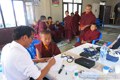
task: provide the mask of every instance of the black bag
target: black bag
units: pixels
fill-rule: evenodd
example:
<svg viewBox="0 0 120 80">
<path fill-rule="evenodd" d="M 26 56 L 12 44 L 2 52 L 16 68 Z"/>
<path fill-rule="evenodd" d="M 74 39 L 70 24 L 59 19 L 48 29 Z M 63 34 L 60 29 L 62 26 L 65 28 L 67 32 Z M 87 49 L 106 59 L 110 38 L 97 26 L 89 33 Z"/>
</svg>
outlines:
<svg viewBox="0 0 120 80">
<path fill-rule="evenodd" d="M 95 65 L 95 61 L 90 60 L 82 57 L 82 58 L 75 59 L 75 63 L 76 63 L 85 67 L 89 68 L 89 69 L 93 67 Z"/>
</svg>

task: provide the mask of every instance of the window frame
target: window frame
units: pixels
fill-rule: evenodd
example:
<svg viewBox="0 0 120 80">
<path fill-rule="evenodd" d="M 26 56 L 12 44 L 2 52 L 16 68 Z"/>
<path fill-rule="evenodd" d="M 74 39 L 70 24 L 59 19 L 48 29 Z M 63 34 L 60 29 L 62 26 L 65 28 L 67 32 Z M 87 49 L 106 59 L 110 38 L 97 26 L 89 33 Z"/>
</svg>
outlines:
<svg viewBox="0 0 120 80">
<path fill-rule="evenodd" d="M 1 4 L 0 6 L 0 11 L 2 20 L 3 26 L 4 27 L 0 29 L 6 28 L 5 27 L 5 23 L 2 10 L 1 8 Z"/>
<path fill-rule="evenodd" d="M 79 10 L 79 8 L 78 8 L 80 4 L 81 6 L 81 15 L 82 13 L 82 8 L 83 0 L 81 0 L 81 3 L 75 3 L 77 2 L 74 3 L 74 0 L 71 1 L 73 2 L 63 2 L 63 0 L 62 1 L 62 17 L 64 21 L 64 4 L 67 4 L 67 10 L 69 8 L 68 4 L 72 4 L 73 8 L 72 6 L 72 11 L 74 11 L 74 4 L 78 4 L 77 5 L 77 10 Z"/>
<path fill-rule="evenodd" d="M 28 24 L 27 17 L 27 13 L 26 9 L 25 2 L 32 2 L 30 1 L 18 0 L 11 0 L 12 10 L 13 8 L 13 14 L 15 22 L 15 26 L 12 27 L 17 27 L 19 25 L 17 23 L 15 11 L 14 4 L 13 2 L 16 1 L 23 1 L 23 6 L 24 12 L 25 22 L 27 26 Z M 4 19 L 3 12 L 1 7 L 1 3 L 0 6 L 0 11 L 3 25 L 3 28 L 0 28 L 0 29 L 9 28 L 13 28 L 11 27 L 6 27 L 5 20 Z M 33 16 L 34 18 L 34 15 Z"/>
</svg>

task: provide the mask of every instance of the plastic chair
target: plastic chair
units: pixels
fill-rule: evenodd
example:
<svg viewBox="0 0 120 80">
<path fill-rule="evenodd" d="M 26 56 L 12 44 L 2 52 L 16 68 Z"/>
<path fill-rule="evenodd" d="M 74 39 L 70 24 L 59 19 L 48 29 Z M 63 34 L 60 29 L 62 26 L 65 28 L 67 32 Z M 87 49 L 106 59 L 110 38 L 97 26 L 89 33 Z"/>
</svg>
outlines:
<svg viewBox="0 0 120 80">
<path fill-rule="evenodd" d="M 64 22 L 60 22 L 61 25 L 64 26 Z"/>
<path fill-rule="evenodd" d="M 112 43 L 113 42 L 107 42 L 106 46 L 110 46 Z"/>
<path fill-rule="evenodd" d="M 103 29 L 104 25 L 103 21 L 98 18 L 96 20 L 96 26 L 97 24 L 98 28 L 101 28 L 102 27 Z"/>
<path fill-rule="evenodd" d="M 40 43 L 40 41 L 36 39 L 35 38 L 27 49 L 30 54 L 31 58 L 34 59 L 36 58 L 36 50 L 35 45 Z"/>
<path fill-rule="evenodd" d="M 96 39 L 92 41 L 92 44 L 97 44 L 95 43 L 102 39 L 102 33 L 100 31 L 100 35 L 99 38 Z"/>
</svg>

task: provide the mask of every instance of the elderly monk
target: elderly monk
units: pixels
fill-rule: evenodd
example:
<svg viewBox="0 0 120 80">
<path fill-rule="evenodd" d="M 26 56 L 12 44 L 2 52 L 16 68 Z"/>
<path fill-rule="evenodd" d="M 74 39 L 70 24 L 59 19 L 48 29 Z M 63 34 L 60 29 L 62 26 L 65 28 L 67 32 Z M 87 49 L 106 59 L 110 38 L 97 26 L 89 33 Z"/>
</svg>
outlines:
<svg viewBox="0 0 120 80">
<path fill-rule="evenodd" d="M 87 27 L 94 23 L 95 23 L 96 19 L 95 15 L 93 14 L 91 10 L 92 10 L 92 5 L 88 4 L 85 9 L 85 12 L 82 13 L 81 18 L 79 24 L 80 22 L 79 29 L 80 31 L 85 29 Z"/>
</svg>

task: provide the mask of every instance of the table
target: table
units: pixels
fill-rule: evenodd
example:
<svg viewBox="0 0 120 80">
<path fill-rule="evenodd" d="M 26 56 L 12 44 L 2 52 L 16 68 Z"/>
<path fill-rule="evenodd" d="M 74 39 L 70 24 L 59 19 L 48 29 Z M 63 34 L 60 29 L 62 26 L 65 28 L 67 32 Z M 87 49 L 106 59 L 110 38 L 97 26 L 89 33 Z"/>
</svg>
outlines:
<svg viewBox="0 0 120 80">
<path fill-rule="evenodd" d="M 95 78 L 93 77 L 92 79 L 89 75 L 90 78 L 88 78 L 84 79 L 86 78 L 80 78 L 80 80 L 120 80 L 119 74 L 120 76 L 120 74 L 111 73 L 105 74 L 102 72 L 102 68 L 107 62 L 107 66 L 112 67 L 113 67 L 117 64 L 118 65 L 120 65 L 120 61 L 116 63 L 115 63 L 108 61 L 100 61 L 100 60 L 96 62 L 95 66 L 93 68 L 89 69 L 75 63 L 74 62 L 70 63 L 69 63 L 65 60 L 63 60 L 62 64 L 66 65 L 64 66 L 66 67 L 62 69 L 64 70 L 60 73 L 62 74 L 58 74 L 58 71 L 60 68 L 60 66 L 55 66 L 59 68 L 58 70 L 56 70 L 57 71 L 51 69 L 46 76 L 48 78 L 51 80 L 74 80 L 73 74 L 74 76 L 74 71 L 81 71 L 85 70 L 83 71 L 88 72 L 95 74 L 97 74 L 100 76 Z M 74 48 L 62 53 L 59 55 L 55 56 L 59 58 L 61 57 L 61 54 L 64 54 L 70 55 L 74 57 L 75 59 L 80 57 L 79 55 L 82 51 L 83 53 L 83 48 L 94 47 L 98 47 L 97 45 L 89 44 L 91 43 L 88 43 L 84 44 L 80 46 Z M 39 63 L 37 64 L 38 68 L 43 68 L 44 63 L 42 64 L 43 63 Z M 66 68 L 71 68 L 71 71 L 70 69 L 66 70 L 68 69 Z M 62 61 L 62 58 L 61 59 Z M 72 70 L 73 69 L 75 70 Z"/>
</svg>

